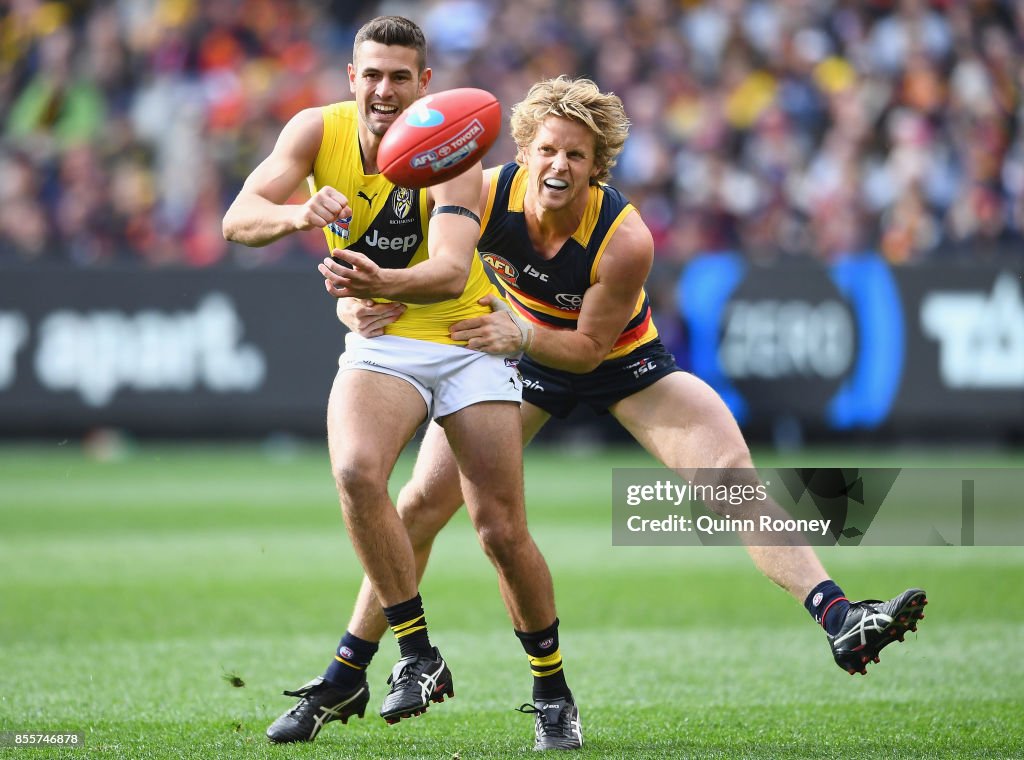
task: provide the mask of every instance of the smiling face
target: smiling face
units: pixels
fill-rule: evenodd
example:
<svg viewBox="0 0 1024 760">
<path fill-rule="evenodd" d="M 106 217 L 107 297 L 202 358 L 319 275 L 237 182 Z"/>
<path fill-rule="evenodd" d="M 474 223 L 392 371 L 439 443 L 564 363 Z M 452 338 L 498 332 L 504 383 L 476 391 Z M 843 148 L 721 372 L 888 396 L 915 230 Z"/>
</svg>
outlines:
<svg viewBox="0 0 1024 760">
<path fill-rule="evenodd" d="M 361 133 L 363 128 L 378 141 L 403 110 L 424 94 L 432 73 L 429 67 L 420 72 L 418 54 L 414 48 L 395 45 L 386 45 L 372 41 L 363 41 L 356 49 L 355 61 L 348 66 L 350 88 L 355 97 L 360 117 Z"/>
<path fill-rule="evenodd" d="M 591 181 L 601 172 L 595 164 L 595 135 L 584 125 L 575 121 L 555 116 L 547 116 L 538 128 L 531 142 L 520 150 L 520 161 L 527 167 L 530 179 L 529 192 L 540 208 L 552 211 L 570 207 L 575 203 L 585 203 Z"/>
</svg>

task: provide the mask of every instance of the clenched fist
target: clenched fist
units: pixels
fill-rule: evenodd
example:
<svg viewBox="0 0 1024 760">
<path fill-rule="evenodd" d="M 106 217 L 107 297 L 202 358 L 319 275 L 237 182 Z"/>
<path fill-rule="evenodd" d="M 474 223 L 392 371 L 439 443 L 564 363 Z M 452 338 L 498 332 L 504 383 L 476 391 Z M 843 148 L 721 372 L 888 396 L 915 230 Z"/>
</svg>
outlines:
<svg viewBox="0 0 1024 760">
<path fill-rule="evenodd" d="M 352 210 L 346 196 L 331 186 L 323 186 L 298 209 L 298 217 L 295 225 L 297 230 L 308 230 L 314 228 L 323 228 L 340 219 L 345 219 L 352 216 Z"/>
</svg>

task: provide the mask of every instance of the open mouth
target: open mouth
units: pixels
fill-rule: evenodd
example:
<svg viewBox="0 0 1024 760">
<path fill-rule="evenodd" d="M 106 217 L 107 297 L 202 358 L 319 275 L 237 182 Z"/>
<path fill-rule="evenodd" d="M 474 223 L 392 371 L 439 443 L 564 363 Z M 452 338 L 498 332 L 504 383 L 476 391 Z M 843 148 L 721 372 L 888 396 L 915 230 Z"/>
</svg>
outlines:
<svg viewBox="0 0 1024 760">
<path fill-rule="evenodd" d="M 399 110 L 397 106 L 385 104 L 372 104 L 370 108 L 371 112 L 377 116 L 387 117 L 396 115 Z"/>
<path fill-rule="evenodd" d="M 566 181 L 558 179 L 549 178 L 544 180 L 543 183 L 546 188 L 557 191 L 564 190 L 569 186 Z"/>
</svg>

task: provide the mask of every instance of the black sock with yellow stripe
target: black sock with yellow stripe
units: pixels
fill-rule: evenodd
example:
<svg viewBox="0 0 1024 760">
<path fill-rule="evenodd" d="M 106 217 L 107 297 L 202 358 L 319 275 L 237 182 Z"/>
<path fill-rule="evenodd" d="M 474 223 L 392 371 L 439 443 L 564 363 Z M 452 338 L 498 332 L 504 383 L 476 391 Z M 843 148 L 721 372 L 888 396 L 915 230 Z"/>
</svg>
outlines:
<svg viewBox="0 0 1024 760">
<path fill-rule="evenodd" d="M 527 633 L 516 630 L 515 635 L 519 638 L 528 657 L 534 678 L 533 689 L 533 697 L 535 701 L 567 697 L 571 695 L 565 679 L 559 646 L 558 627 L 559 622 L 557 618 L 552 625 L 538 632 Z"/>
<path fill-rule="evenodd" d="M 324 679 L 345 690 L 355 688 L 363 679 L 365 671 L 378 649 L 378 643 L 364 640 L 346 631 L 338 646 L 334 659 L 330 664 L 324 674 Z"/>
<path fill-rule="evenodd" d="M 417 594 L 413 599 L 383 609 L 384 614 L 398 642 L 402 658 L 418 656 L 432 656 L 432 647 L 429 640 L 421 595 Z"/>
</svg>

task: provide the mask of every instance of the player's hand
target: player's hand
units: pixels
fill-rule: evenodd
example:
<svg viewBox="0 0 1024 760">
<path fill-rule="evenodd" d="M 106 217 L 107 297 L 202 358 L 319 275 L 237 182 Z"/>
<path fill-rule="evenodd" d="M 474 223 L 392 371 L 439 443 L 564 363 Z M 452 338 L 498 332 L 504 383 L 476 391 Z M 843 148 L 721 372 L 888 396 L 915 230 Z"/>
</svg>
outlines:
<svg viewBox="0 0 1024 760">
<path fill-rule="evenodd" d="M 325 286 L 328 293 L 337 298 L 353 297 L 364 298 L 387 297 L 385 272 L 367 256 L 356 251 L 343 249 L 334 249 L 331 256 L 318 265 L 318 269 L 325 279 Z"/>
<path fill-rule="evenodd" d="M 398 302 L 390 302 L 378 303 L 369 299 L 345 298 L 338 298 L 336 310 L 339 320 L 351 331 L 365 338 L 377 337 L 384 333 L 384 328 L 398 319 L 406 310 L 405 304 Z"/>
<path fill-rule="evenodd" d="M 345 219 L 352 216 L 352 210 L 346 196 L 331 186 L 325 186 L 320 189 L 300 207 L 295 225 L 297 230 L 307 230 L 315 228 L 323 228 L 340 219 Z"/>
<path fill-rule="evenodd" d="M 450 326 L 450 337 L 456 341 L 465 341 L 468 348 L 496 355 L 517 355 L 529 349 L 534 337 L 534 327 L 521 317 L 514 313 L 503 300 L 493 295 L 488 295 L 478 301 L 481 305 L 490 306 L 492 313 L 458 322 Z"/>
</svg>

